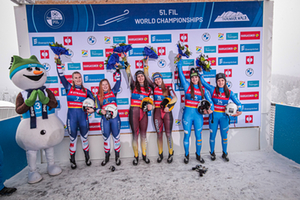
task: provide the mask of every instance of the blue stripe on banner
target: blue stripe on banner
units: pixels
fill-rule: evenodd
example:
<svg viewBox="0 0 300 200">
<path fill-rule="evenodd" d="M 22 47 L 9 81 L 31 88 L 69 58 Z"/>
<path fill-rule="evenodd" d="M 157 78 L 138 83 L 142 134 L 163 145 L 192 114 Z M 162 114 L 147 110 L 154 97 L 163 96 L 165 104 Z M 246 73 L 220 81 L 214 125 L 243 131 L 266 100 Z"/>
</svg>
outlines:
<svg viewBox="0 0 300 200">
<path fill-rule="evenodd" d="M 77 6 L 75 5 L 72 6 L 73 12 L 73 18 L 74 16 L 73 25 L 72 32 L 76 32 L 78 27 L 78 20 L 79 22 L 78 17 Z"/>
<path fill-rule="evenodd" d="M 247 2 L 207 2 L 187 3 L 153 4 L 117 4 L 111 5 L 107 4 L 73 5 L 26 5 L 28 25 L 29 32 L 61 32 L 108 31 L 115 31 L 162 30 L 202 29 L 213 28 L 257 27 L 262 27 L 263 5 L 263 1 Z"/>
</svg>

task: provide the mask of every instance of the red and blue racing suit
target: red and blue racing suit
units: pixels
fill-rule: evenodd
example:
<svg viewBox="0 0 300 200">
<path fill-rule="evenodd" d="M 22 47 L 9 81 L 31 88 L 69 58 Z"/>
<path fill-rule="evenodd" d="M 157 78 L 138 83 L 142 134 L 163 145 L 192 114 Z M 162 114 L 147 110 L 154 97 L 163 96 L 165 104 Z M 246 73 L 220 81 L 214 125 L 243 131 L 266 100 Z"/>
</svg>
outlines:
<svg viewBox="0 0 300 200">
<path fill-rule="evenodd" d="M 227 138 L 229 127 L 229 118 L 225 113 L 225 108 L 228 103 L 229 100 L 232 100 L 238 107 L 239 111 L 242 111 L 242 107 L 240 102 L 236 95 L 231 91 L 229 90 L 230 94 L 231 95 L 227 98 L 224 91 L 224 88 L 219 88 L 219 93 L 217 96 L 216 92 L 215 87 L 207 83 L 202 76 L 201 74 L 200 76 L 201 82 L 206 89 L 209 90 L 212 97 L 212 100 L 214 104 L 214 110 L 213 114 L 210 115 L 209 125 L 210 131 L 210 144 L 211 154 L 214 153 L 215 143 L 215 139 L 218 127 L 219 124 L 220 126 L 220 130 L 222 141 L 222 148 L 224 153 L 227 154 L 227 148 L 228 138 Z"/>
<path fill-rule="evenodd" d="M 87 152 L 89 151 L 88 135 L 89 125 L 88 117 L 87 113 L 83 111 L 82 106 L 84 100 L 88 97 L 92 99 L 93 100 L 95 100 L 93 95 L 90 90 L 89 90 L 85 88 L 86 93 L 82 91 L 83 87 L 75 85 L 75 89 L 72 88 L 72 86 L 67 80 L 64 75 L 63 71 L 59 65 L 57 67 L 57 71 L 60 79 L 67 93 L 68 114 L 67 115 L 67 127 L 70 139 L 70 145 L 69 152 L 70 150 L 70 155 L 72 155 L 76 152 L 77 136 L 77 132 L 79 128 L 81 138 L 82 146 L 83 150 Z"/>
</svg>

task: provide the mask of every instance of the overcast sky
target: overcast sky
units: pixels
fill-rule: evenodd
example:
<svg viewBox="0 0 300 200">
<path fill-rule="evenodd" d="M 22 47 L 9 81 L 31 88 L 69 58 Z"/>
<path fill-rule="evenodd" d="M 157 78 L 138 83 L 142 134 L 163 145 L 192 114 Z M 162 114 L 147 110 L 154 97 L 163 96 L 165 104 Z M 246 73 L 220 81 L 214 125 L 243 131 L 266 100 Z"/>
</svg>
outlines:
<svg viewBox="0 0 300 200">
<path fill-rule="evenodd" d="M 273 68 L 272 70 L 274 74 L 282 74 L 300 77 L 300 54 L 300 38 L 298 34 L 300 33 L 300 27 L 298 23 L 300 16 L 299 10 L 300 4 L 300 0 L 274 0 L 274 13 L 273 36 Z M 18 55 L 18 50 L 17 37 L 15 23 L 14 11 L 13 6 L 17 6 L 9 0 L 2 0 L 0 8 L 0 20 L 1 24 L 0 41 L 1 48 L 0 61 L 0 92 L 6 88 L 9 90 L 19 91 L 19 89 L 13 85 L 9 78 L 8 69 L 10 62 L 11 55 Z"/>
</svg>

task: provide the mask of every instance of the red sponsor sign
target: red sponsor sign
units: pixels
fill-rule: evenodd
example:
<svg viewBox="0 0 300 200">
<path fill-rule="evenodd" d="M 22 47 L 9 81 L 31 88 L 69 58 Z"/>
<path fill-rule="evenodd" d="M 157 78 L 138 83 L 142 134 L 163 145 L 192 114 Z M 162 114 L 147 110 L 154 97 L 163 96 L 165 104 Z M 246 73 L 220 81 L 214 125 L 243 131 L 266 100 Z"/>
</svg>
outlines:
<svg viewBox="0 0 300 200">
<path fill-rule="evenodd" d="M 209 125 L 209 117 L 204 117 L 203 120 L 203 125 Z"/>
<path fill-rule="evenodd" d="M 145 43 L 149 43 L 149 36 L 147 35 L 128 35 L 128 43 L 131 44 Z"/>
<path fill-rule="evenodd" d="M 121 109 L 119 110 L 118 110 L 120 117 L 128 117 L 129 115 L 129 110 L 127 109 Z"/>
<path fill-rule="evenodd" d="M 170 86 L 173 90 L 173 84 L 171 83 L 165 83 L 166 88 L 168 86 Z"/>
<path fill-rule="evenodd" d="M 254 56 L 246 56 L 246 64 L 254 64 Z"/>
<path fill-rule="evenodd" d="M 228 45 L 218 45 L 218 53 L 238 53 L 238 44 L 230 44 Z"/>
<path fill-rule="evenodd" d="M 188 34 L 186 33 L 182 34 L 180 34 L 180 41 L 183 42 L 188 42 Z"/>
<path fill-rule="evenodd" d="M 49 50 L 40 50 L 40 55 L 41 59 L 49 59 Z"/>
<path fill-rule="evenodd" d="M 47 89 L 51 90 L 54 95 L 55 96 L 59 96 L 59 89 L 57 88 L 49 88 Z"/>
<path fill-rule="evenodd" d="M 89 131 L 100 131 L 101 129 L 101 127 L 100 122 L 95 122 L 97 123 L 89 123 Z"/>
<path fill-rule="evenodd" d="M 190 71 L 183 71 L 183 73 L 186 79 L 189 79 L 190 77 Z M 178 79 L 178 73 L 176 70 L 174 73 L 174 79 Z"/>
<path fill-rule="evenodd" d="M 245 123 L 253 123 L 253 115 L 245 115 Z"/>
<path fill-rule="evenodd" d="M 212 66 L 216 66 L 217 61 L 216 63 L 216 57 L 212 57 L 207 59 L 210 61 L 211 65 Z"/>
<path fill-rule="evenodd" d="M 166 55 L 166 47 L 158 47 L 157 51 L 158 50 L 157 54 L 158 52 L 158 56 L 165 55 Z"/>
<path fill-rule="evenodd" d="M 72 84 L 72 75 L 64 75 L 64 76 L 68 82 Z M 61 84 L 61 81 L 60 82 Z"/>
<path fill-rule="evenodd" d="M 91 92 L 94 93 L 92 94 L 96 96 L 98 94 L 99 88 L 98 86 L 92 86 L 91 88 Z"/>
<path fill-rule="evenodd" d="M 240 100 L 255 100 L 259 99 L 259 92 L 257 91 L 253 92 L 240 92 Z"/>
<path fill-rule="evenodd" d="M 227 77 L 232 77 L 232 69 L 224 69 L 224 73 L 226 76 Z"/>
<path fill-rule="evenodd" d="M 65 36 L 64 35 L 63 40 L 64 45 L 73 45 L 72 40 L 72 36 Z"/>
<path fill-rule="evenodd" d="M 107 57 L 111 54 L 113 54 L 113 48 L 107 48 L 109 49 L 105 49 L 105 57 Z M 119 57 L 121 56 L 121 53 L 118 53 Z"/>
<path fill-rule="evenodd" d="M 181 103 L 184 103 L 185 99 L 185 95 L 181 95 Z"/>
<path fill-rule="evenodd" d="M 92 62 L 85 62 L 81 63 L 83 64 L 83 70 L 104 70 L 104 62 L 102 61 L 96 61 Z"/>
<path fill-rule="evenodd" d="M 136 69 L 143 69 L 143 60 L 137 60 L 136 59 L 135 64 Z"/>
<path fill-rule="evenodd" d="M 240 40 L 256 40 L 260 39 L 260 31 L 248 31 L 246 32 L 241 32 L 240 35 Z"/>
</svg>

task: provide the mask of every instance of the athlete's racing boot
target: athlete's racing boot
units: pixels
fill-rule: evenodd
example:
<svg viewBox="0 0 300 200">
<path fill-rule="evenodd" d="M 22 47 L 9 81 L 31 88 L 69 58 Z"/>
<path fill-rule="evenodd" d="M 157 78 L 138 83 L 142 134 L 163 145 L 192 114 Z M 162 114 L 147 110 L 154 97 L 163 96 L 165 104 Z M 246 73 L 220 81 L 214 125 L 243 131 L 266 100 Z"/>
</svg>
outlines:
<svg viewBox="0 0 300 200">
<path fill-rule="evenodd" d="M 10 195 L 18 189 L 14 188 L 9 188 L 5 187 L 1 190 L 0 189 L 0 194 L 1 196 L 4 195 L 2 196 L 6 195 L 9 196 Z"/>
<path fill-rule="evenodd" d="M 70 159 L 71 165 L 71 169 L 76 169 L 77 167 L 75 160 L 75 154 L 76 153 L 72 154 Z"/>
<path fill-rule="evenodd" d="M 196 159 L 201 163 L 203 163 L 201 164 L 205 163 L 204 159 L 200 157 L 202 156 L 198 155 L 197 154 L 198 153 L 194 153 L 196 154 Z"/>
<path fill-rule="evenodd" d="M 225 154 L 225 152 L 223 150 L 222 158 L 226 161 L 228 162 L 229 161 L 228 154 L 229 153 Z"/>
<path fill-rule="evenodd" d="M 145 156 L 147 155 L 142 155 L 142 157 L 146 164 L 149 164 L 150 162 L 150 160 Z"/>
<path fill-rule="evenodd" d="M 105 153 L 105 159 L 102 161 L 101 165 L 104 166 L 109 162 L 110 152 L 106 152 L 108 153 Z"/>
<path fill-rule="evenodd" d="M 184 159 L 184 163 L 187 164 L 189 163 L 189 155 L 190 154 L 186 155 Z"/>
<path fill-rule="evenodd" d="M 159 157 L 157 158 L 157 162 L 160 163 L 163 159 L 163 151 L 160 155 L 159 153 Z"/>
<path fill-rule="evenodd" d="M 119 152 L 115 151 L 115 161 L 117 166 L 121 165 L 121 160 L 120 159 Z"/>
<path fill-rule="evenodd" d="M 92 164 L 90 160 L 89 153 L 89 151 L 84 151 L 85 157 L 85 162 L 87 166 L 90 166 Z"/>
<path fill-rule="evenodd" d="M 138 155 L 137 157 L 134 157 L 133 164 L 134 165 L 136 166 L 138 163 L 139 159 Z"/>
<path fill-rule="evenodd" d="M 211 156 L 211 160 L 214 161 L 216 158 L 215 152 L 211 153 L 210 151 Z"/>
<path fill-rule="evenodd" d="M 167 160 L 168 163 L 172 163 L 173 160 L 174 150 L 171 155 L 170 153 Z"/>
</svg>

